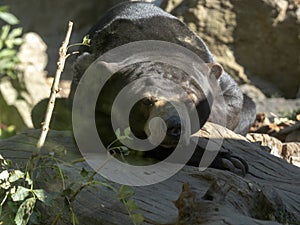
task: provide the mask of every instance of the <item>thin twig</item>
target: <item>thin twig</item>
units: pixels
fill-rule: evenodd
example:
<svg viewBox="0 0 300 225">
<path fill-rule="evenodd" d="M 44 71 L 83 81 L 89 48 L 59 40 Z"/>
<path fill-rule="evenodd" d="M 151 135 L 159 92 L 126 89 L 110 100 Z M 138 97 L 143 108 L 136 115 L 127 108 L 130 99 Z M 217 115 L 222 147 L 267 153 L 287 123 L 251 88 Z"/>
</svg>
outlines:
<svg viewBox="0 0 300 225">
<path fill-rule="evenodd" d="M 111 154 L 108 151 L 107 154 L 108 158 L 97 168 L 90 177 L 88 177 L 87 181 L 77 189 L 71 197 L 70 200 L 70 202 L 73 202 L 78 194 L 86 187 L 90 185 L 94 178 L 98 173 L 112 158 Z"/>
<path fill-rule="evenodd" d="M 63 71 L 67 54 L 67 50 L 72 30 L 73 24 L 71 21 L 69 21 L 67 34 L 66 35 L 65 39 L 62 44 L 62 45 L 59 50 L 59 59 L 57 63 L 57 68 L 53 83 L 51 88 L 51 92 L 48 104 L 44 123 L 43 125 L 41 134 L 36 146 L 37 148 L 37 152 L 35 153 L 39 154 L 40 150 L 43 146 L 45 142 L 49 129 L 49 127 L 54 108 L 55 104 L 56 96 L 59 91 L 59 87 L 58 87 L 61 75 Z"/>
<path fill-rule="evenodd" d="M 63 71 L 65 63 L 65 61 L 67 57 L 67 49 L 71 35 L 73 24 L 71 21 L 69 21 L 67 33 L 64 41 L 63 41 L 61 46 L 59 50 L 59 58 L 57 64 L 57 68 L 55 76 L 52 84 L 51 91 L 44 122 L 43 124 L 42 131 L 37 143 L 36 148 L 33 152 L 29 161 L 27 165 L 27 170 L 29 173 L 32 178 L 34 169 L 38 162 L 41 149 L 44 145 L 49 129 L 49 127 L 54 108 L 55 105 L 56 95 L 59 91 L 59 87 L 58 87 L 61 75 Z"/>
</svg>

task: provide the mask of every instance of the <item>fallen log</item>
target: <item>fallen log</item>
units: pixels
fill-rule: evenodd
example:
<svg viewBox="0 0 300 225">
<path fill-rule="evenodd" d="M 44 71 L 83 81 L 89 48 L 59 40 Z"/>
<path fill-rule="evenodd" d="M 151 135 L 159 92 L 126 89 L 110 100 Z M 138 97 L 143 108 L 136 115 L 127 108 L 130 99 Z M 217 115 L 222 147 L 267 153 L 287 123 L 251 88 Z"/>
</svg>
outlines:
<svg viewBox="0 0 300 225">
<path fill-rule="evenodd" d="M 160 183 L 142 187 L 134 187 L 135 192 L 134 199 L 139 207 L 139 211 L 145 218 L 144 224 L 258 224 L 300 224 L 300 169 L 279 158 L 269 154 L 265 147 L 258 144 L 248 142 L 246 138 L 227 130 L 222 134 L 222 127 L 208 122 L 196 136 L 201 137 L 199 143 L 205 145 L 208 137 L 212 140 L 223 139 L 222 147 L 224 151 L 229 150 L 246 160 L 249 166 L 249 172 L 244 178 L 229 172 L 209 168 L 201 172 L 198 168 L 186 166 L 174 176 Z M 133 224 L 125 208 L 118 200 L 115 193 L 104 188 L 99 189 L 89 186 L 81 191 L 72 204 L 81 225 L 102 224 L 106 225 L 123 224 Z M 28 160 L 35 146 L 40 130 L 28 130 L 18 135 L 0 142 L 0 154 L 20 164 Z M 49 133 L 43 152 L 54 154 L 67 161 L 73 161 L 80 157 L 71 132 L 53 131 Z M 80 175 L 73 167 L 64 164 L 62 168 L 67 178 L 67 182 L 72 183 L 79 179 Z M 46 189 L 59 188 L 59 185 L 53 183 L 50 174 L 47 183 L 43 184 Z M 86 162 L 77 162 L 76 166 L 90 169 Z M 104 181 L 103 177 L 96 175 L 95 180 Z M 65 220 L 62 224 L 70 224 Z"/>
</svg>

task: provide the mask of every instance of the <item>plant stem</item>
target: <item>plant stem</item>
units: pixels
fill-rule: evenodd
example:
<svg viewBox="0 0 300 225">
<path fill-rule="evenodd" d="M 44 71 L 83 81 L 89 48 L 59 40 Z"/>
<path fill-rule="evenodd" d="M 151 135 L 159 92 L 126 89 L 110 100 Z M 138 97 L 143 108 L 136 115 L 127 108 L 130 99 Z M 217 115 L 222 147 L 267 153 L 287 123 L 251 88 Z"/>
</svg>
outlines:
<svg viewBox="0 0 300 225">
<path fill-rule="evenodd" d="M 36 146 L 38 150 L 37 154 L 38 152 L 39 153 L 44 144 L 49 130 L 49 126 L 55 105 L 56 95 L 59 91 L 58 85 L 59 85 L 60 78 L 64 68 L 67 53 L 67 49 L 69 42 L 72 30 L 73 24 L 71 21 L 69 21 L 67 34 L 66 35 L 65 39 L 62 44 L 62 45 L 59 50 L 59 59 L 57 63 L 57 68 L 54 80 L 52 85 L 51 90 L 50 98 L 48 103 L 47 110 L 44 123 L 42 128 L 42 132 Z"/>
<path fill-rule="evenodd" d="M 59 58 L 57 64 L 57 68 L 54 79 L 53 84 L 52 82 L 51 92 L 48 104 L 44 122 L 41 134 L 37 143 L 36 148 L 33 152 L 31 156 L 31 158 L 28 163 L 28 169 L 29 173 L 33 178 L 33 171 L 35 167 L 39 160 L 39 157 L 41 149 L 44 145 L 49 129 L 49 127 L 54 108 L 55 105 L 56 95 L 59 91 L 59 87 L 58 87 L 61 75 L 63 71 L 65 63 L 65 61 L 67 57 L 67 49 L 71 35 L 73 24 L 71 21 L 69 21 L 67 33 L 64 41 L 63 41 L 61 46 L 59 50 Z"/>
<path fill-rule="evenodd" d="M 67 48 L 67 50 L 72 47 L 79 46 L 90 46 L 82 43 L 77 43 L 75 44 L 69 45 Z"/>
<path fill-rule="evenodd" d="M 78 194 L 86 187 L 90 185 L 93 180 L 95 175 L 108 163 L 111 159 L 112 158 L 110 154 L 108 152 L 108 157 L 98 169 L 92 173 L 92 175 L 88 177 L 86 182 L 79 187 L 70 198 L 70 202 L 73 202 Z"/>
</svg>

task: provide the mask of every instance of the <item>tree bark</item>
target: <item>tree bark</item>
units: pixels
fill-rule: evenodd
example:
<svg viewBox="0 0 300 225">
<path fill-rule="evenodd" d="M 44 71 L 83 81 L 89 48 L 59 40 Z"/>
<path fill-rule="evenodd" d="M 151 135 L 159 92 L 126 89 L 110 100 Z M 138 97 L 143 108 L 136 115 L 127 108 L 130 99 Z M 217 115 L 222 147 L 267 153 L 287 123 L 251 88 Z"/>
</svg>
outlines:
<svg viewBox="0 0 300 225">
<path fill-rule="evenodd" d="M 201 137 L 199 143 L 205 145 L 208 137 L 212 140 L 224 138 L 221 150 L 230 151 L 246 160 L 249 166 L 249 173 L 244 177 L 224 171 L 209 168 L 201 173 L 198 168 L 186 166 L 174 176 L 158 184 L 141 187 L 134 187 L 135 193 L 134 198 L 139 207 L 139 211 L 145 218 L 144 224 L 245 224 L 300 224 L 300 169 L 268 153 L 269 149 L 256 143 L 251 143 L 244 137 L 227 130 L 222 134 L 222 127 L 208 122 L 195 136 Z M 104 188 L 87 187 L 80 192 L 73 204 L 76 213 L 82 225 L 105 224 L 109 225 L 120 224 L 133 224 L 129 217 L 125 208 L 119 201 L 115 193 Z M 18 135 L 0 142 L 0 151 L 3 156 L 10 159 L 19 164 L 29 159 L 36 143 L 40 130 L 28 130 Z M 66 161 L 72 161 L 80 156 L 71 133 L 67 132 L 50 131 L 46 144 L 41 151 L 45 153 L 53 152 L 57 156 Z M 76 182 L 80 177 L 79 172 L 67 164 L 61 167 L 67 178 L 68 183 Z M 59 188 L 58 184 L 54 184 L 50 177 L 45 185 L 46 189 Z M 75 165 L 90 170 L 89 166 L 84 162 L 79 162 Z M 94 180 L 105 181 L 100 175 L 96 175 Z M 68 224 L 65 220 L 63 224 Z"/>
</svg>

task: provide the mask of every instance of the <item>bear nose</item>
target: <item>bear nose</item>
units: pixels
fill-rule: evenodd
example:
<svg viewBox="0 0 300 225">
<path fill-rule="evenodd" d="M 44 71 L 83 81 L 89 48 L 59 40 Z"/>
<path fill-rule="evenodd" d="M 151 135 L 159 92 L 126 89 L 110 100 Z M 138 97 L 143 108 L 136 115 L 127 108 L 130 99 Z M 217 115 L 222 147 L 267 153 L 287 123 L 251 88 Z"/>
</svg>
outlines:
<svg viewBox="0 0 300 225">
<path fill-rule="evenodd" d="M 167 130 L 167 134 L 170 136 L 176 137 L 176 138 L 180 136 L 181 132 L 181 128 L 179 127 L 174 127 L 172 128 L 171 128 Z"/>
<path fill-rule="evenodd" d="M 178 138 L 181 134 L 181 127 L 180 118 L 176 116 L 173 116 L 171 117 L 166 121 L 167 125 L 167 135 L 170 136 Z"/>
</svg>

